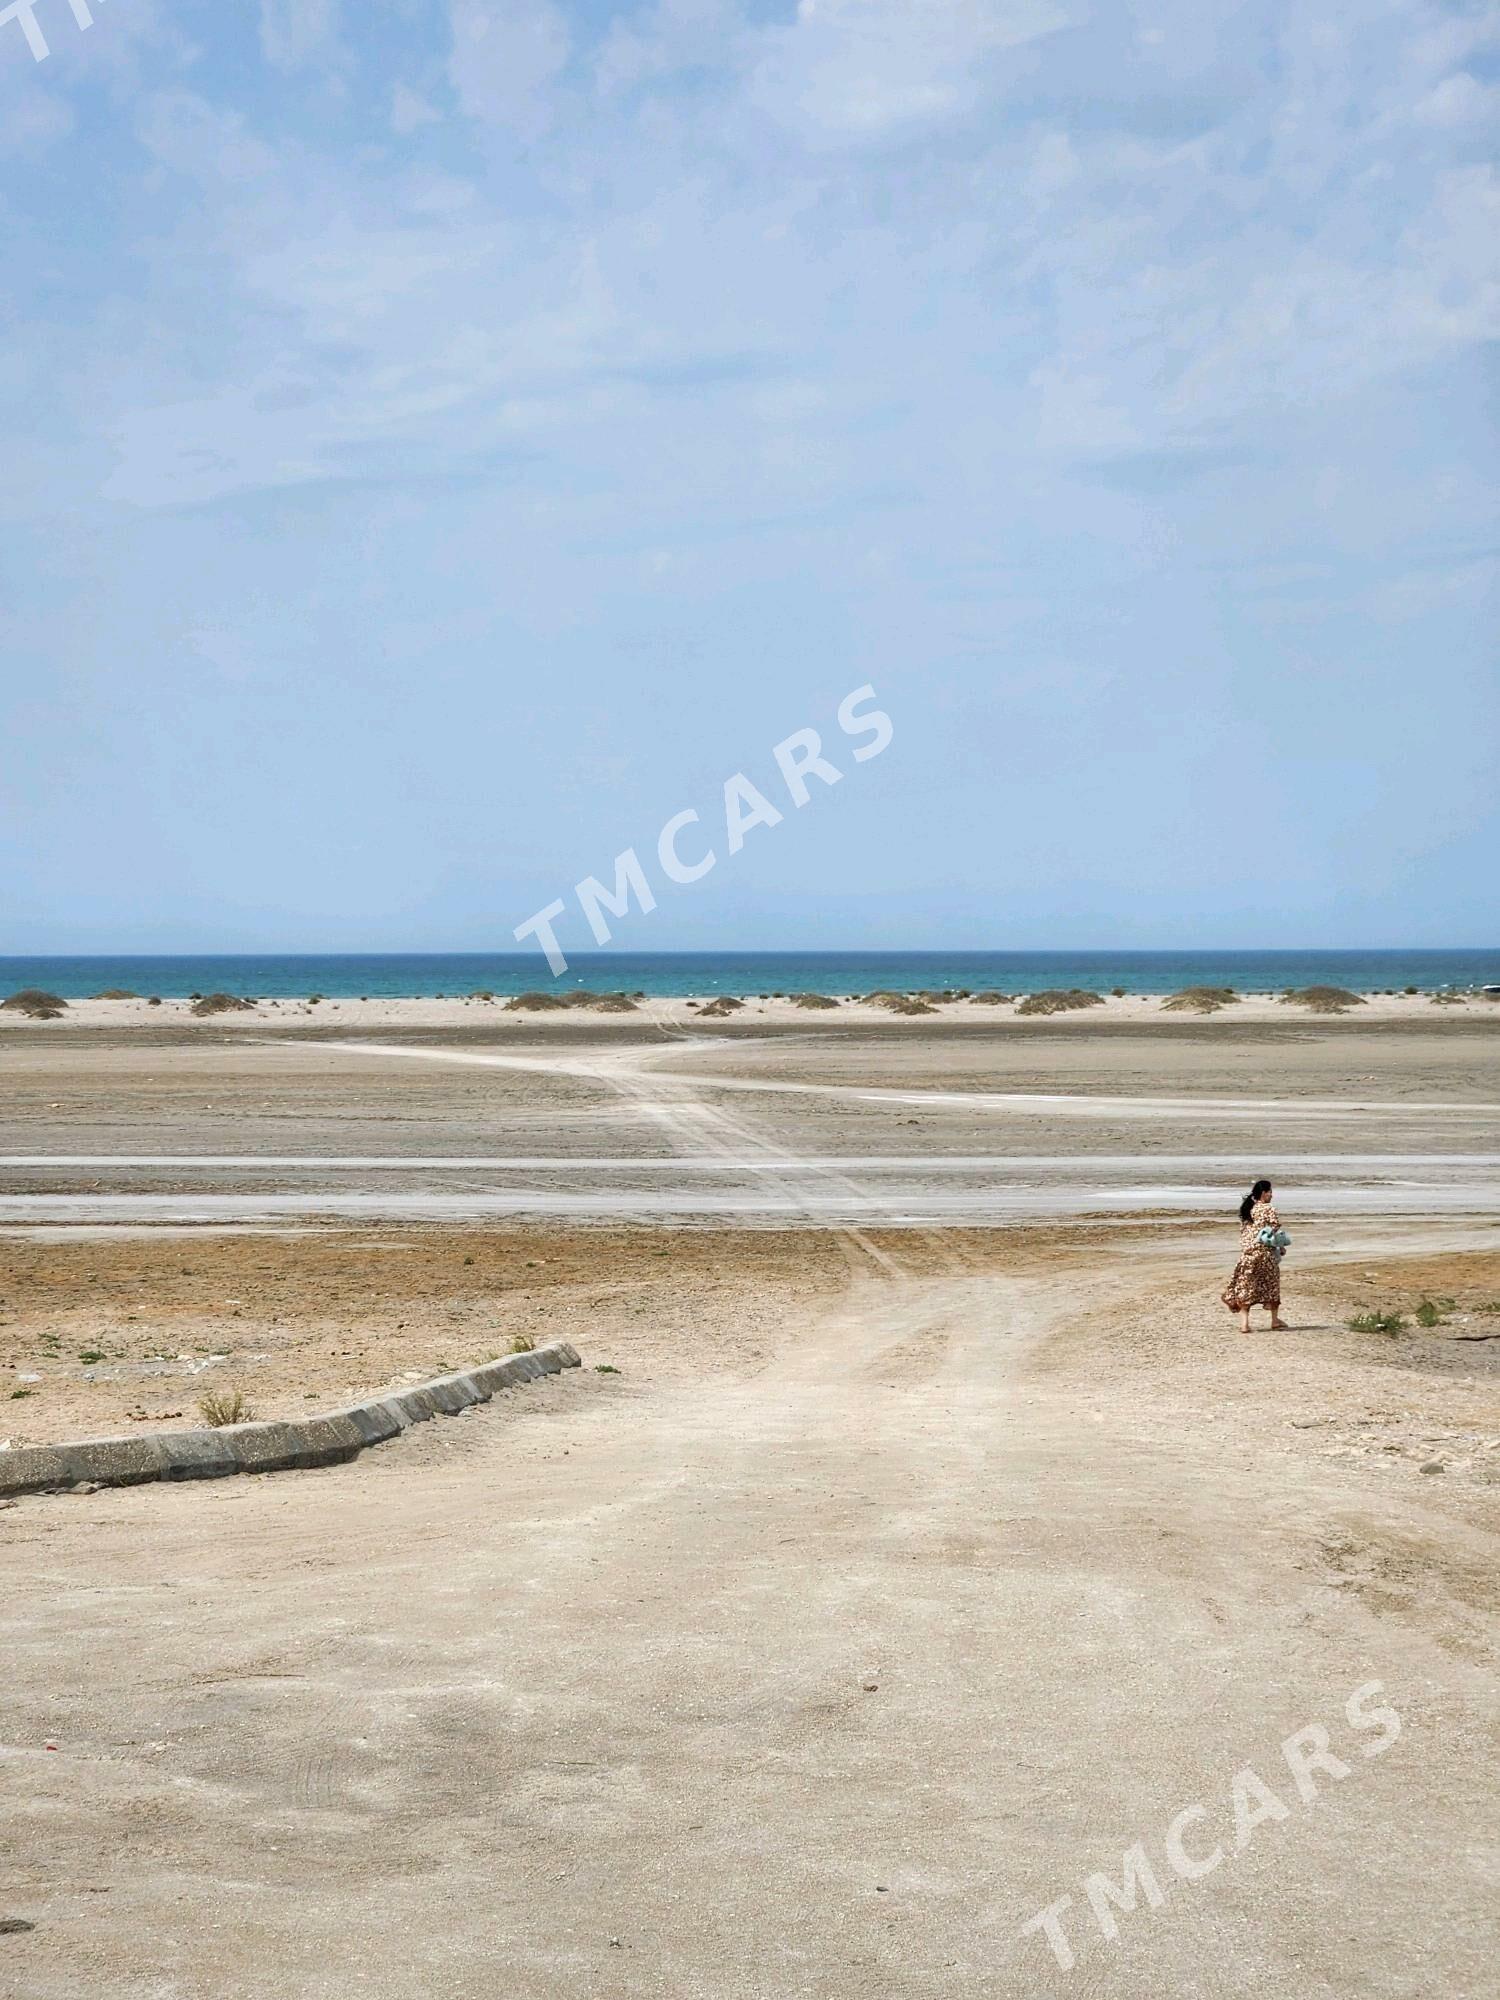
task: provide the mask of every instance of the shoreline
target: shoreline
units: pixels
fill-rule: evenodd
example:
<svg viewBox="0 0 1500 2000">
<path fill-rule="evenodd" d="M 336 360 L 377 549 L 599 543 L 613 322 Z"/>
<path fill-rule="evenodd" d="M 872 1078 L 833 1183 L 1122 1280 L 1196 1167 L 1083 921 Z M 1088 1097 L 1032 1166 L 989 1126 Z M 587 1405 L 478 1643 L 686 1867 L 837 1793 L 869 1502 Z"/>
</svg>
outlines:
<svg viewBox="0 0 1500 2000">
<path fill-rule="evenodd" d="M 1180 1023 L 1323 1025 L 1334 1023 L 1486 1021 L 1500 1025 L 1500 995 L 1473 993 L 1444 996 L 1421 990 L 1415 993 L 1365 992 L 1354 1005 L 1330 1012 L 1287 1001 L 1279 993 L 1246 993 L 1210 1011 L 1172 1007 L 1166 994 L 1101 995 L 1098 1003 L 1050 1012 L 1023 1012 L 1025 994 L 992 1003 L 971 997 L 944 999 L 907 993 L 903 1009 L 851 995 L 643 996 L 625 1002 L 601 993 L 588 1002 L 577 997 L 534 1008 L 515 1007 L 507 995 L 275 998 L 199 1014 L 192 996 L 73 999 L 56 1017 L 40 1019 L 0 1004 L 0 1031 L 184 1027 L 255 1032 L 314 1023 L 354 1030 L 491 1026 L 572 1030 L 605 1024 L 681 1031 L 701 1021 L 719 1030 L 734 1023 L 807 1029 L 842 1024 L 970 1023 L 987 1027 Z M 739 999 L 739 1005 L 723 1008 L 724 999 Z"/>
</svg>

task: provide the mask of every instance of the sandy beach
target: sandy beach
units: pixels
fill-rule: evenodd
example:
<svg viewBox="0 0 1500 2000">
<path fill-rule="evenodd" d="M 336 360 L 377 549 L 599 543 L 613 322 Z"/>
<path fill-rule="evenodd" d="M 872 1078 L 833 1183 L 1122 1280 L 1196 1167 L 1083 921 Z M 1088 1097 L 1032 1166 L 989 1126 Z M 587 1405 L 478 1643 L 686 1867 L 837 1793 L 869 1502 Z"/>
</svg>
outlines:
<svg viewBox="0 0 1500 2000">
<path fill-rule="evenodd" d="M 1256 1001 L 1198 1019 L 1135 1000 L 1041 1021 L 958 1005 L 915 1019 L 789 1008 L 698 1024 L 685 1002 L 527 1018 L 482 1002 L 336 1003 L 206 1019 L 100 1001 L 0 1036 L 0 1436 L 12 1444 L 198 1423 L 205 1393 L 237 1390 L 260 1416 L 295 1415 L 553 1338 L 573 1341 L 585 1366 L 323 1472 L 28 1498 L 3 1509 L 6 1779 L 22 1836 L 0 1869 L 0 1909 L 37 1923 L 14 1947 L 28 2000 L 238 1994 L 247 1962 L 285 1994 L 346 1992 L 353 1952 L 371 1993 L 528 1994 L 1038 1994 L 1070 1983 L 1028 1918 L 1067 1894 L 1079 1976 L 1110 1993 L 1481 1994 L 1500 1941 L 1489 1802 L 1500 1659 L 1500 1009 L 1384 999 L 1331 1020 Z M 1163 1872 L 1162 1829 L 1191 1800 L 1222 1841 L 1230 1780 L 1249 1762 L 1287 1807 L 1234 1862 L 1099 1931 L 1080 1883 L 1141 1839 Z M 1217 1298 L 1235 1251 L 1234 1201 L 1256 1172 L 1272 1173 L 1287 1228 L 1286 1332 L 1240 1335 Z M 1403 1725 L 1380 1763 L 1340 1745 L 1348 1775 L 1305 1804 L 1276 1746 L 1378 1678 Z"/>
</svg>

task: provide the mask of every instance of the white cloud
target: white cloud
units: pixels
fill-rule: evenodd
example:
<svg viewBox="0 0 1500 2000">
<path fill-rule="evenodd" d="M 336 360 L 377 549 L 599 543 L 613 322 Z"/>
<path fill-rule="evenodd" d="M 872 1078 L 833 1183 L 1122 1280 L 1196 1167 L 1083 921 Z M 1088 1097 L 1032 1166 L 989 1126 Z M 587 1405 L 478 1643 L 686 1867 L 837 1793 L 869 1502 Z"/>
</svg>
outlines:
<svg viewBox="0 0 1500 2000">
<path fill-rule="evenodd" d="M 570 39 L 564 15 L 546 0 L 452 0 L 450 15 L 453 44 L 449 65 L 449 78 L 463 110 L 472 118 L 508 129 L 523 139 L 534 138 L 549 128 L 553 117 L 552 91 L 570 56 Z"/>
<path fill-rule="evenodd" d="M 277 68 L 291 70 L 335 59 L 339 49 L 340 13 L 339 0 L 260 0 L 260 41 L 267 60 Z"/>
<path fill-rule="evenodd" d="M 399 135 L 406 136 L 418 129 L 442 122 L 442 114 L 425 99 L 403 83 L 397 83 L 392 93 L 390 119 L 392 129 Z"/>
<path fill-rule="evenodd" d="M 1068 13 L 1052 0 L 801 0 L 793 23 L 765 31 L 748 90 L 759 106 L 812 144 L 869 141 L 971 111 L 986 94 L 987 66 L 997 55 L 1043 36 L 1065 23 Z"/>
</svg>

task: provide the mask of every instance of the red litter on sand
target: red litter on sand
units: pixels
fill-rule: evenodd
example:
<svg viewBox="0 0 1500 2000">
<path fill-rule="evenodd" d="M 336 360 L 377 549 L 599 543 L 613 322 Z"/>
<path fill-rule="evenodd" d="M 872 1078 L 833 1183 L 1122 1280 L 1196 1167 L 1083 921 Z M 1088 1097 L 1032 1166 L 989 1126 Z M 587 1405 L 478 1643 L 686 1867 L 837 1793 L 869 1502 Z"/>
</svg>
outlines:
<svg viewBox="0 0 1500 2000">
<path fill-rule="evenodd" d="M 44 1750 L 56 1752 L 59 1746 L 56 1741 L 48 1740 L 44 1744 Z"/>
</svg>

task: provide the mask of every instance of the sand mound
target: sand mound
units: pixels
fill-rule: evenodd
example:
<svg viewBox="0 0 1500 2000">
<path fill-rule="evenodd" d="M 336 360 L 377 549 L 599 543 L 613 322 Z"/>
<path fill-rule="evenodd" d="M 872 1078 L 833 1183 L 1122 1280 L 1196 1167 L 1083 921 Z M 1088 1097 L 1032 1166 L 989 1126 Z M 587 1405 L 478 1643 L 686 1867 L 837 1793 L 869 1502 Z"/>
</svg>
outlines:
<svg viewBox="0 0 1500 2000">
<path fill-rule="evenodd" d="M 196 999 L 190 1010 L 195 1016 L 210 1016 L 235 1011 L 253 1011 L 256 1004 L 253 1000 L 234 996 L 221 991 Z"/>
<path fill-rule="evenodd" d="M 1048 989 L 1028 996 L 1019 1003 L 1016 1010 L 1018 1014 L 1028 1016 L 1049 1015 L 1104 1005 L 1103 995 L 1083 989 Z"/>
<path fill-rule="evenodd" d="M 1291 989 L 1282 995 L 1282 1004 L 1295 1004 L 1322 1015 L 1342 1013 L 1352 1006 L 1365 1004 L 1363 997 L 1347 989 L 1325 985 L 1314 985 L 1300 989 Z"/>
<path fill-rule="evenodd" d="M 28 988 L 20 990 L 0 1003 L 4 1009 L 19 1012 L 33 1019 L 51 1019 L 60 1018 L 68 1003 L 62 998 L 39 989 Z"/>
<path fill-rule="evenodd" d="M 1239 997 L 1233 989 L 1228 987 L 1190 986 L 1171 995 L 1162 1002 L 1165 1011 L 1188 1011 L 1205 1014 L 1221 1010 L 1224 1006 L 1236 1003 Z"/>
</svg>

